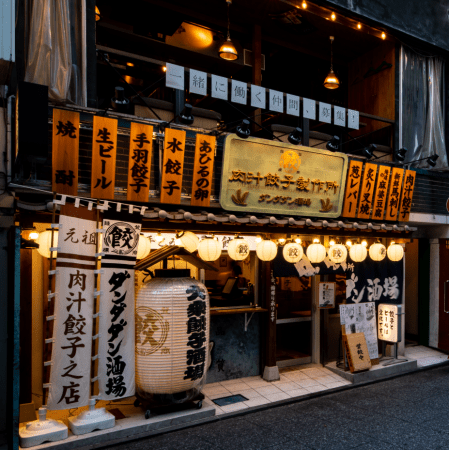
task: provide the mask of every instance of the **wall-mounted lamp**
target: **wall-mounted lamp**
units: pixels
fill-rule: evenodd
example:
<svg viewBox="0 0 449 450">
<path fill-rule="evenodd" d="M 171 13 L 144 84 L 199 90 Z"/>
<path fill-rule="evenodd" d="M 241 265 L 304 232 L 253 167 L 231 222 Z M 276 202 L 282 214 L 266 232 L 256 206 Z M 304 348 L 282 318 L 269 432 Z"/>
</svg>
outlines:
<svg viewBox="0 0 449 450">
<path fill-rule="evenodd" d="M 334 136 L 331 140 L 326 143 L 326 146 L 327 150 L 334 152 L 339 150 L 340 140 L 341 139 L 337 136 Z"/>
<path fill-rule="evenodd" d="M 250 123 L 248 120 L 244 119 L 240 125 L 236 127 L 236 133 L 238 137 L 245 139 L 249 137 L 251 133 L 250 128 Z"/>
<path fill-rule="evenodd" d="M 301 143 L 301 139 L 302 129 L 298 127 L 293 130 L 293 132 L 288 136 L 288 140 L 291 144 L 296 145 L 300 145 Z"/>
</svg>

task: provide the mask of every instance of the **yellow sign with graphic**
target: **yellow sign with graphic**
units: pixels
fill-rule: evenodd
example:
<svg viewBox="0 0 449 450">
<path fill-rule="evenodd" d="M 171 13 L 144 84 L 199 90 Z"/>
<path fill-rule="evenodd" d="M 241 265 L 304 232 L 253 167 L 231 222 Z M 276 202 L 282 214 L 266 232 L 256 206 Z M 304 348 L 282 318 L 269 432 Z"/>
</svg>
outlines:
<svg viewBox="0 0 449 450">
<path fill-rule="evenodd" d="M 233 134 L 226 138 L 224 145 L 220 200 L 221 207 L 228 211 L 256 212 L 270 214 L 281 214 L 302 215 L 335 218 L 340 216 L 343 202 L 348 160 L 347 155 L 286 143 L 256 138 L 243 139 Z"/>
</svg>

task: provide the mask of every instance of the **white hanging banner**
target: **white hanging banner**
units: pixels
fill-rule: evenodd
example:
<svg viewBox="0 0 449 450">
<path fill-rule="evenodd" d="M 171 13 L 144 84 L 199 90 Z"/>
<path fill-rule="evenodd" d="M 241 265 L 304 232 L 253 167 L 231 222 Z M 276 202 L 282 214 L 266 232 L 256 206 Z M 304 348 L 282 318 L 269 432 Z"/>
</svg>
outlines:
<svg viewBox="0 0 449 450">
<path fill-rule="evenodd" d="M 260 86 L 256 85 L 251 85 L 251 106 L 256 108 L 265 109 L 266 107 L 266 89 Z"/>
<path fill-rule="evenodd" d="M 231 101 L 234 102 L 241 104 L 247 104 L 247 84 L 243 82 L 237 81 L 233 79 L 231 81 L 232 90 L 231 93 Z"/>
<path fill-rule="evenodd" d="M 345 108 L 336 106 L 334 106 L 334 124 L 340 126 L 344 127 L 346 123 L 346 112 Z"/>
<path fill-rule="evenodd" d="M 315 120 L 316 118 L 316 104 L 315 100 L 314 100 L 303 98 L 303 117 L 308 119 Z"/>
<path fill-rule="evenodd" d="M 279 91 L 269 89 L 269 109 L 272 111 L 283 113 L 283 93 Z"/>
<path fill-rule="evenodd" d="M 228 98 L 228 82 L 227 78 L 215 75 L 211 75 L 211 95 L 213 98 L 217 98 L 225 100 L 229 99 Z"/>
<path fill-rule="evenodd" d="M 348 110 L 348 127 L 354 129 L 359 129 L 359 112 L 354 110 Z"/>
<path fill-rule="evenodd" d="M 134 267 L 136 260 L 139 238 L 141 230 L 141 215 L 136 214 L 130 218 L 130 214 L 106 211 L 103 218 L 103 240 L 101 269 L 99 321 L 98 368 L 99 398 L 105 400 L 112 400 L 135 395 L 135 315 L 134 292 Z"/>
<path fill-rule="evenodd" d="M 184 90 L 184 67 L 169 63 L 166 63 L 166 86 L 180 90 Z"/>
<path fill-rule="evenodd" d="M 207 73 L 198 70 L 190 69 L 189 92 L 201 95 L 207 95 Z"/>
<path fill-rule="evenodd" d="M 55 315 L 53 331 L 52 361 L 50 379 L 50 387 L 47 407 L 51 410 L 56 410 L 83 407 L 87 405 L 90 395 L 92 332 L 94 290 L 96 211 L 90 211 L 86 208 L 67 204 L 61 208 L 58 248 L 56 263 L 55 298 Z"/>
<path fill-rule="evenodd" d="M 322 122 L 327 123 L 331 123 L 331 105 L 329 104 L 320 102 L 319 105 L 319 120 Z"/>
<path fill-rule="evenodd" d="M 287 101 L 286 110 L 287 114 L 297 116 L 301 115 L 300 114 L 300 97 L 294 95 L 288 94 L 286 96 L 286 103 Z"/>
</svg>

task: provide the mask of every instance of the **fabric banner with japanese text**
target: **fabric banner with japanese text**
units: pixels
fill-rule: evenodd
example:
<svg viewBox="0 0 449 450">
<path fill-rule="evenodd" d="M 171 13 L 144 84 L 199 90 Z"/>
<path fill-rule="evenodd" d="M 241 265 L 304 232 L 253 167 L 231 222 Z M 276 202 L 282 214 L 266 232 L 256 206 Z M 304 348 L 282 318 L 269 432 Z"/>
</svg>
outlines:
<svg viewBox="0 0 449 450">
<path fill-rule="evenodd" d="M 133 214 L 105 211 L 103 218 L 103 239 L 100 290 L 100 318 L 99 322 L 98 367 L 99 398 L 105 400 L 112 400 L 135 395 L 135 336 L 134 271 L 141 228 L 141 215 L 137 212 Z"/>
<path fill-rule="evenodd" d="M 55 410 L 81 407 L 87 405 L 90 393 L 92 334 L 92 325 L 94 290 L 96 211 L 90 211 L 84 207 L 76 207 L 72 205 L 66 205 L 61 208 L 56 266 L 54 326 L 48 409 Z"/>
</svg>

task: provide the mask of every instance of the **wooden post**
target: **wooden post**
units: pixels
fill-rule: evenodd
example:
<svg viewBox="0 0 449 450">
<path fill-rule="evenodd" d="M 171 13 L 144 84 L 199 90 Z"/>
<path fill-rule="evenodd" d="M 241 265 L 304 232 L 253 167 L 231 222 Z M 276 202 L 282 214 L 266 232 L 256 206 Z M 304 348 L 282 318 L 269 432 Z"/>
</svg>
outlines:
<svg viewBox="0 0 449 450">
<path fill-rule="evenodd" d="M 253 25 L 252 44 L 252 84 L 256 85 L 261 86 L 262 80 L 262 65 L 261 42 L 261 25 Z M 253 113 L 253 119 L 258 125 L 262 125 L 261 109 L 256 109 Z M 260 130 L 260 127 L 253 123 L 252 125 L 253 129 L 252 132 L 254 133 Z"/>
</svg>

